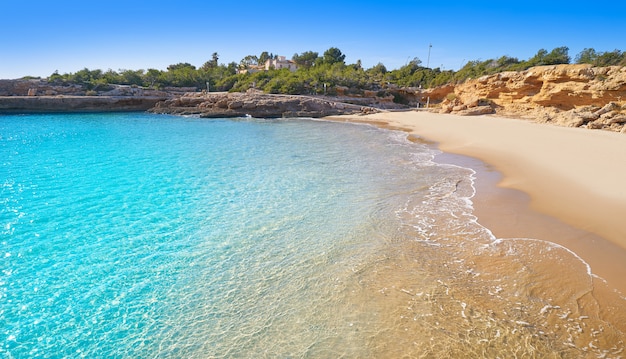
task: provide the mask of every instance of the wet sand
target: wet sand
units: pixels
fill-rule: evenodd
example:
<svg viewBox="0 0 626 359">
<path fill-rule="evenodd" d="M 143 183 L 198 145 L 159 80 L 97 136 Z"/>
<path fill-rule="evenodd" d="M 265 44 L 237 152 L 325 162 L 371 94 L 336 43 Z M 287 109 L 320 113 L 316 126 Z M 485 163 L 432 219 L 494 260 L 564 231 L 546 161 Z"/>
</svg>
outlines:
<svg viewBox="0 0 626 359">
<path fill-rule="evenodd" d="M 623 164 L 626 157 L 626 136 L 616 133 L 542 125 L 523 120 L 509 119 L 490 116 L 468 117 L 411 111 L 382 113 L 365 116 L 337 116 L 329 119 L 340 121 L 368 122 L 379 126 L 405 130 L 425 140 L 434 141 L 444 153 L 436 158 L 437 162 L 458 164 L 475 170 L 477 194 L 473 200 L 478 221 L 488 228 L 499 238 L 536 238 L 559 244 L 573 251 L 590 265 L 594 274 L 608 281 L 608 287 L 626 294 L 626 194 L 626 168 Z"/>
</svg>

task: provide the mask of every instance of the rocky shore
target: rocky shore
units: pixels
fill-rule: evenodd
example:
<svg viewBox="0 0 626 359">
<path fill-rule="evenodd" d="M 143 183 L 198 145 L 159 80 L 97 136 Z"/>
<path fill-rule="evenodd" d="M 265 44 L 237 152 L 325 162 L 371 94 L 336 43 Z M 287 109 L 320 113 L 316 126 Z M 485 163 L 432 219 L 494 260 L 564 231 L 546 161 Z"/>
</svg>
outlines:
<svg viewBox="0 0 626 359">
<path fill-rule="evenodd" d="M 345 103 L 340 98 L 328 98 L 287 95 L 272 95 L 252 90 L 245 93 L 213 93 L 197 92 L 197 88 L 167 88 L 158 90 L 124 85 L 110 85 L 95 89 L 88 89 L 84 86 L 73 84 L 53 83 L 39 79 L 31 80 L 0 80 L 0 113 L 90 112 L 150 111 L 156 113 L 187 115 L 197 115 L 208 118 L 249 116 L 258 117 L 321 117 L 333 115 L 373 113 L 377 111 L 374 107 L 366 105 L 371 103 L 379 108 L 396 108 L 395 104 L 389 99 L 374 98 L 356 99 L 345 97 Z"/>
<path fill-rule="evenodd" d="M 555 65 L 534 67 L 521 72 L 505 72 L 429 89 L 395 87 L 389 83 L 384 92 L 363 91 L 356 97 L 349 89 L 338 87 L 336 97 L 285 95 L 272 95 L 253 90 L 243 93 L 212 93 L 198 92 L 196 88 L 174 88 L 156 89 L 119 85 L 108 85 L 96 89 L 74 84 L 50 83 L 45 80 L 0 80 L 0 113 L 122 111 L 142 111 L 208 117 L 235 117 L 242 116 L 265 117 L 317 117 L 372 113 L 382 110 L 408 109 L 427 106 L 431 112 L 465 115 L 495 114 L 501 116 L 527 119 L 532 121 L 570 127 L 578 127 L 626 133 L 626 67 L 594 67 L 590 65 Z"/>
<path fill-rule="evenodd" d="M 145 111 L 155 106 L 155 104 L 165 99 L 162 97 L 140 96 L 5 96 L 0 98 L 0 114 L 5 113 L 47 113 L 70 112 L 120 112 Z"/>
<path fill-rule="evenodd" d="M 365 114 L 374 113 L 379 111 L 372 107 L 339 102 L 317 97 L 293 95 L 278 95 L 266 94 L 256 91 L 249 91 L 245 93 L 188 93 L 180 97 L 159 102 L 149 112 L 183 115 L 198 115 L 205 118 L 240 117 L 247 116 L 265 118 L 290 117 L 312 117 L 316 118 L 335 115 L 350 114 Z"/>
<path fill-rule="evenodd" d="M 159 90 L 143 88 L 135 86 L 117 85 L 108 85 L 94 89 L 90 89 L 83 85 L 49 82 L 42 79 L 36 79 L 28 80 L 23 79 L 19 80 L 0 80 L 0 113 L 37 113 L 60 112 L 112 112 L 145 111 L 153 107 L 157 102 L 181 95 L 188 91 L 195 90 L 195 88 L 170 88 Z"/>
<path fill-rule="evenodd" d="M 525 71 L 515 72 L 505 72 L 469 80 L 460 84 L 444 86 L 423 91 L 421 95 L 430 97 L 430 100 L 438 104 L 434 110 L 441 113 L 451 113 L 460 115 L 494 113 L 501 116 L 523 118 L 542 123 L 547 123 L 569 127 L 580 127 L 592 129 L 600 129 L 618 132 L 626 132 L 626 67 L 593 67 L 589 65 L 556 65 L 534 67 Z"/>
</svg>

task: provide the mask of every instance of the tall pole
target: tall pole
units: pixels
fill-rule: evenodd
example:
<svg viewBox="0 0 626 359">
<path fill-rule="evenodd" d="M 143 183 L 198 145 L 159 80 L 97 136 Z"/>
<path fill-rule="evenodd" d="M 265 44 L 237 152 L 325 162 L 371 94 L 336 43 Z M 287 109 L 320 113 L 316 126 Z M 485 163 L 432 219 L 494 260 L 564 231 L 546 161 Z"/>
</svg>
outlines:
<svg viewBox="0 0 626 359">
<path fill-rule="evenodd" d="M 426 68 L 429 68 L 430 53 L 431 53 L 432 44 L 429 44 L 429 49 L 428 53 L 427 64 Z"/>
</svg>

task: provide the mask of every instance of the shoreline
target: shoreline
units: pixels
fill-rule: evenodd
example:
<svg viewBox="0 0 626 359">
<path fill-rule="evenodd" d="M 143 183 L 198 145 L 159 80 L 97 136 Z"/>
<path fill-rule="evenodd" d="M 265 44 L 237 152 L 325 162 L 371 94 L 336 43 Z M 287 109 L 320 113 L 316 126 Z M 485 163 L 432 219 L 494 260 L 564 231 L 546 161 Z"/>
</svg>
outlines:
<svg viewBox="0 0 626 359">
<path fill-rule="evenodd" d="M 158 96 L 74 96 L 61 95 L 57 96 L 0 96 L 0 115 L 5 114 L 59 113 L 96 112 L 132 112 L 145 111 L 153 107 L 160 101 L 167 99 L 166 97 Z"/>
<path fill-rule="evenodd" d="M 389 112 L 360 116 L 333 116 L 325 119 L 333 121 L 367 123 L 380 127 L 401 130 L 433 144 L 443 152 L 434 161 L 455 164 L 474 169 L 477 173 L 475 182 L 476 196 L 472 199 L 479 222 L 490 230 L 499 238 L 534 238 L 559 244 L 575 252 L 593 268 L 593 273 L 608 282 L 610 286 L 626 295 L 626 222 L 622 219 L 626 210 L 626 169 L 619 166 L 619 159 L 626 157 L 626 139 L 623 134 L 538 124 L 525 120 L 488 116 L 471 117 L 411 111 L 407 112 Z"/>
</svg>

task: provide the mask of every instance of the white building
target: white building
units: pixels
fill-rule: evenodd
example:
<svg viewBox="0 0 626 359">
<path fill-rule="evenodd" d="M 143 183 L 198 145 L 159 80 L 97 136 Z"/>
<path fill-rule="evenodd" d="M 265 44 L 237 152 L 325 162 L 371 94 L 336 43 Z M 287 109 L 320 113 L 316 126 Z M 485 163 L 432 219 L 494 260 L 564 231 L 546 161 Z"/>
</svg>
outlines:
<svg viewBox="0 0 626 359">
<path fill-rule="evenodd" d="M 285 56 L 277 56 L 276 58 L 272 59 L 268 59 L 265 63 L 265 69 L 266 71 L 270 69 L 271 68 L 277 69 L 281 69 L 286 68 L 293 72 L 297 70 L 297 66 L 296 63 L 291 60 L 287 60 Z"/>
</svg>

